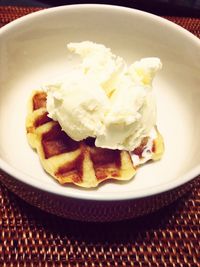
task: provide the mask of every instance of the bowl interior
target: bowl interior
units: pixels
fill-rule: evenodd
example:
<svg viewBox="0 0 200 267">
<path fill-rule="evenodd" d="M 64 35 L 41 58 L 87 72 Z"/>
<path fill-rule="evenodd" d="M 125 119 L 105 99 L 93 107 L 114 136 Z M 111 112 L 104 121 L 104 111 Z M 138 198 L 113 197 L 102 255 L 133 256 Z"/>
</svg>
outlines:
<svg viewBox="0 0 200 267">
<path fill-rule="evenodd" d="M 200 134 L 199 120 L 200 108 L 200 65 L 200 41 L 184 30 L 164 20 L 152 15 L 138 11 L 122 8 L 94 5 L 79 5 L 51 9 L 33 14 L 18 20 L 0 30 L 0 123 L 1 127 L 0 136 L 0 154 L 2 167 L 22 181 L 59 194 L 86 198 L 105 199 L 115 199 L 142 196 L 168 189 L 191 178 L 191 175 L 197 174 L 194 169 L 199 171 L 200 153 L 200 145 L 198 141 Z M 78 60 L 69 56 L 66 47 L 67 42 L 77 42 L 85 40 L 90 40 L 98 43 L 102 43 L 111 48 L 113 52 L 125 58 L 130 63 L 143 57 L 155 56 L 161 58 L 164 68 L 159 72 L 154 81 L 154 88 L 157 100 L 158 127 L 164 138 L 165 144 L 165 153 L 161 161 L 148 164 L 138 169 L 136 176 L 130 181 L 125 183 L 107 182 L 96 189 L 86 190 L 79 189 L 72 186 L 61 186 L 56 181 L 43 171 L 37 155 L 29 146 L 26 139 L 25 124 L 27 101 L 32 90 L 37 89 L 43 84 L 60 74 L 68 71 Z"/>
</svg>

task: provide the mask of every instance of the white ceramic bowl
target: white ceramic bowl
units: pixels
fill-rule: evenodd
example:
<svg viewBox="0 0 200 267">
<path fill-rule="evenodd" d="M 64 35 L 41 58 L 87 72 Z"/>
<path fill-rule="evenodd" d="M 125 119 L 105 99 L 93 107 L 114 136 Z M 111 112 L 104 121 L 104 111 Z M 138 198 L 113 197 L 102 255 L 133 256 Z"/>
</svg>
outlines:
<svg viewBox="0 0 200 267">
<path fill-rule="evenodd" d="M 199 140 L 200 132 L 200 40 L 182 28 L 166 20 L 151 14 L 127 8 L 113 6 L 87 4 L 89 5 L 75 5 L 58 7 L 45 10 L 20 18 L 0 29 L 0 142 L 0 167 L 5 174 L 1 174 L 1 180 L 13 191 L 29 202 L 55 214 L 74 219 L 98 221 L 118 220 L 142 215 L 155 210 L 173 201 L 191 186 L 191 182 L 200 172 L 200 144 Z M 27 142 L 25 130 L 25 121 L 27 100 L 32 90 L 38 88 L 52 77 L 70 68 L 66 46 L 68 42 L 77 41 L 90 40 L 98 43 L 102 43 L 111 48 L 113 52 L 123 57 L 130 63 L 143 57 L 155 56 L 161 59 L 163 63 L 163 69 L 156 77 L 154 84 L 157 99 L 158 127 L 164 138 L 166 151 L 161 161 L 141 167 L 131 181 L 124 183 L 107 182 L 96 189 L 85 190 L 70 186 L 62 186 L 43 171 L 37 155 L 30 147 Z"/>
</svg>

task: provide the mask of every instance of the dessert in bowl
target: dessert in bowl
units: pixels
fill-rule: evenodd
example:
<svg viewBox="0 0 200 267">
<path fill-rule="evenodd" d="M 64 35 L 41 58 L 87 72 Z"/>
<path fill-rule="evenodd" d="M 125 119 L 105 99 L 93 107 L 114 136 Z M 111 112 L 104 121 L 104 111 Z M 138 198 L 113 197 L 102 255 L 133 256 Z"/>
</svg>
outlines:
<svg viewBox="0 0 200 267">
<path fill-rule="evenodd" d="M 198 125 L 199 103 L 199 39 L 178 26 L 159 17 L 136 10 L 118 7 L 102 5 L 74 5 L 60 7 L 37 12 L 15 21 L 1 29 L 0 34 L 1 57 L 0 61 L 2 68 L 0 76 L 1 110 L 0 114 L 1 126 L 1 136 L 0 140 L 1 154 L 1 168 L 4 173 L 1 177 L 2 181 L 13 191 L 29 202 L 55 214 L 74 219 L 103 221 L 124 219 L 142 215 L 157 209 L 173 201 L 190 187 L 192 181 L 199 173 L 199 166 L 200 154 L 197 140 L 200 130 Z M 43 169 L 36 153 L 31 150 L 26 137 L 25 123 L 27 108 L 27 101 L 32 91 L 39 88 L 53 77 L 57 77 L 61 73 L 70 71 L 71 67 L 77 64 L 78 59 L 70 56 L 67 51 L 66 44 L 72 42 L 80 42 L 84 40 L 91 40 L 95 42 L 104 44 L 126 60 L 129 64 L 145 57 L 159 57 L 163 64 L 163 69 L 155 76 L 154 83 L 157 106 L 157 125 L 164 138 L 165 146 L 165 153 L 160 161 L 147 164 L 139 169 L 133 179 L 126 182 L 104 182 L 98 188 L 82 189 L 68 185 L 61 185 L 49 176 Z"/>
<path fill-rule="evenodd" d="M 135 175 L 137 167 L 151 160 L 159 160 L 163 154 L 164 148 L 163 139 L 156 126 L 156 103 L 152 85 L 153 79 L 156 73 L 162 66 L 159 58 L 145 58 L 128 66 L 122 58 L 113 54 L 110 49 L 101 44 L 97 44 L 90 41 L 85 41 L 78 43 L 71 43 L 67 46 L 82 57 L 82 61 L 73 69 L 64 74 L 53 82 L 44 86 L 38 91 L 33 91 L 29 100 L 26 124 L 27 137 L 30 145 L 38 152 L 42 165 L 46 171 L 62 184 L 72 183 L 85 188 L 95 187 L 107 180 L 130 180 Z"/>
</svg>

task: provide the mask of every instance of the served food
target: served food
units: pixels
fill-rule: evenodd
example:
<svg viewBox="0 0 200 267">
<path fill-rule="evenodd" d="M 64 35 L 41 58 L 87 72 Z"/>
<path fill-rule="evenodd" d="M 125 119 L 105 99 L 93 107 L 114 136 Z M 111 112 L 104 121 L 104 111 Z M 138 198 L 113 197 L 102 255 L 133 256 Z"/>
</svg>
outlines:
<svg viewBox="0 0 200 267">
<path fill-rule="evenodd" d="M 161 67 L 161 61 L 157 58 L 146 58 L 134 63 L 129 68 L 123 59 L 112 54 L 110 50 L 103 45 L 90 42 L 68 44 L 69 50 L 81 56 L 82 60 L 81 64 L 63 77 L 37 91 L 33 92 L 29 102 L 26 126 L 28 140 L 31 146 L 37 150 L 42 164 L 45 170 L 62 184 L 71 183 L 87 188 L 96 187 L 100 182 L 110 179 L 129 180 L 136 174 L 136 167 L 150 160 L 157 160 L 161 158 L 164 150 L 163 140 L 156 126 L 156 106 L 152 88 L 152 81 L 155 74 Z"/>
</svg>

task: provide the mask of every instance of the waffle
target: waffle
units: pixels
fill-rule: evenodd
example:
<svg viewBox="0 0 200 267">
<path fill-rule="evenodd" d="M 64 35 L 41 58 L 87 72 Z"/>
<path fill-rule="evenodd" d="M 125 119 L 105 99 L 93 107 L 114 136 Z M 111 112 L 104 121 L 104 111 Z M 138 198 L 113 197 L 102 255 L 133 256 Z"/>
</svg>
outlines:
<svg viewBox="0 0 200 267">
<path fill-rule="evenodd" d="M 52 176 L 61 184 L 71 183 L 86 188 L 95 187 L 102 182 L 108 179 L 127 180 L 131 179 L 136 174 L 136 168 L 133 164 L 129 152 L 125 151 L 107 149 L 103 148 L 99 148 L 94 145 L 94 138 L 88 138 L 79 142 L 73 140 L 62 130 L 58 122 L 54 121 L 48 117 L 48 113 L 46 107 L 46 93 L 42 91 L 34 91 L 28 104 L 28 113 L 26 121 L 26 128 L 28 141 L 32 148 L 36 149 L 42 165 L 46 172 Z M 154 151 L 151 159 L 156 160 L 160 158 L 163 151 L 162 138 L 160 135 L 154 143 Z M 141 157 L 141 153 L 145 144 L 144 139 L 140 146 L 135 152 Z"/>
</svg>

